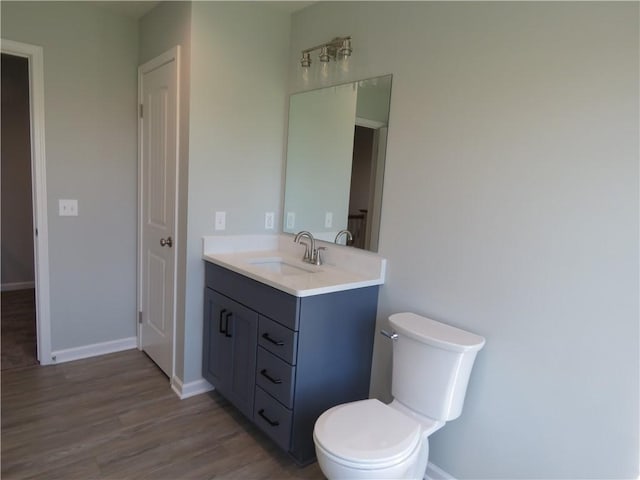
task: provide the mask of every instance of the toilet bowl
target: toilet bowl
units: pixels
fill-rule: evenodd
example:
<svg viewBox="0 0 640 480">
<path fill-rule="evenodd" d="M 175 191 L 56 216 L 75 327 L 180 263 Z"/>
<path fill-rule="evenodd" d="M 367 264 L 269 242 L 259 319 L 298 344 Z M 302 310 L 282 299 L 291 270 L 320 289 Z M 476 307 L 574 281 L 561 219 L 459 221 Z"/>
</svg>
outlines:
<svg viewBox="0 0 640 480">
<path fill-rule="evenodd" d="M 319 466 L 328 480 L 349 479 L 422 479 L 425 474 L 429 455 L 428 437 L 447 422 L 458 417 L 461 413 L 471 370 L 477 353 L 485 344 L 484 337 L 411 313 L 390 315 L 389 321 L 394 330 L 393 334 L 384 333 L 393 340 L 392 403 L 387 405 L 375 399 L 362 400 L 332 407 L 319 416 L 315 424 L 313 437 Z"/>
<path fill-rule="evenodd" d="M 397 402 L 387 405 L 375 399 L 370 399 L 336 406 L 323 413 L 316 422 L 314 430 L 314 440 L 316 447 L 316 454 L 321 470 L 330 479 L 421 479 L 427 466 L 428 456 L 428 436 L 444 424 L 427 418 L 420 419 L 414 418 Z"/>
</svg>

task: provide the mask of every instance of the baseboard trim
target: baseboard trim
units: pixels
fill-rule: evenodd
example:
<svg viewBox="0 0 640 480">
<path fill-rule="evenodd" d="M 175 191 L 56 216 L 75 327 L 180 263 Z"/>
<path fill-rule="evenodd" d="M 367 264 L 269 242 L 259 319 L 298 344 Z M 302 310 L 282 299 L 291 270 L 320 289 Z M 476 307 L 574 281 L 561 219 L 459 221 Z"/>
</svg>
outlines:
<svg viewBox="0 0 640 480">
<path fill-rule="evenodd" d="M 181 400 L 210 391 L 214 390 L 214 387 L 204 379 L 200 379 L 192 382 L 187 382 L 185 385 L 177 376 L 173 376 L 171 380 L 171 388 Z"/>
<path fill-rule="evenodd" d="M 4 283 L 0 285 L 0 291 L 9 291 L 29 289 L 35 289 L 35 281 L 28 281 L 26 282 L 22 282 Z"/>
<path fill-rule="evenodd" d="M 425 475 L 425 480 L 457 480 L 453 476 L 446 472 L 436 465 L 430 462 L 429 461 Z"/>
<path fill-rule="evenodd" d="M 52 351 L 51 356 L 52 363 L 63 363 L 117 352 L 137 348 L 137 336 L 117 340 L 93 344 L 84 346 Z"/>
</svg>

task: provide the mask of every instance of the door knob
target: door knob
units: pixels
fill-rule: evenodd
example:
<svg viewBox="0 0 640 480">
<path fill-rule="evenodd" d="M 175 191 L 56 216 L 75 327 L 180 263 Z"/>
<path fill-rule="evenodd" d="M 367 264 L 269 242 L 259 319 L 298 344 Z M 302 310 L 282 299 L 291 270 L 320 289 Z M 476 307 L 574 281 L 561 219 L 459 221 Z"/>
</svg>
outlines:
<svg viewBox="0 0 640 480">
<path fill-rule="evenodd" d="M 172 247 L 173 241 L 172 243 L 172 239 L 170 236 L 165 239 L 163 238 L 160 239 L 160 244 L 162 247 L 167 246 L 170 248 Z"/>
</svg>

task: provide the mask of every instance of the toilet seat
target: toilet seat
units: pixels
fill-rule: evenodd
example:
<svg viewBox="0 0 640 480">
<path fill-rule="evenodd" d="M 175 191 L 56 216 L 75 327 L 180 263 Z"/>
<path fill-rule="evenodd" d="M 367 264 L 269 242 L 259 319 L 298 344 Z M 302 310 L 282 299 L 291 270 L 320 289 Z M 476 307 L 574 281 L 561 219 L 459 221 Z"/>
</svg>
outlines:
<svg viewBox="0 0 640 480">
<path fill-rule="evenodd" d="M 403 461 L 414 453 L 420 442 L 421 427 L 417 421 L 375 399 L 369 399 L 336 406 L 323 413 L 316 422 L 314 430 L 315 443 L 338 461 L 357 468 L 368 469 L 379 469 L 394 465 Z"/>
</svg>

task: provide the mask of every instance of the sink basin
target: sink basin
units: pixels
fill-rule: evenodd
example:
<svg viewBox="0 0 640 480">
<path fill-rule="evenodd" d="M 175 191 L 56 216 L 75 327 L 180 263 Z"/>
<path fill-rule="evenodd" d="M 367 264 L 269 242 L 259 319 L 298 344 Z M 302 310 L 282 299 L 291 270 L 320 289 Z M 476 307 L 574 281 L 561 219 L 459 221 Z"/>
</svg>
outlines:
<svg viewBox="0 0 640 480">
<path fill-rule="evenodd" d="M 279 257 L 271 257 L 267 258 L 256 258 L 246 261 L 250 264 L 265 270 L 286 276 L 295 275 L 301 275 L 316 272 L 313 269 L 291 264 Z"/>
</svg>

